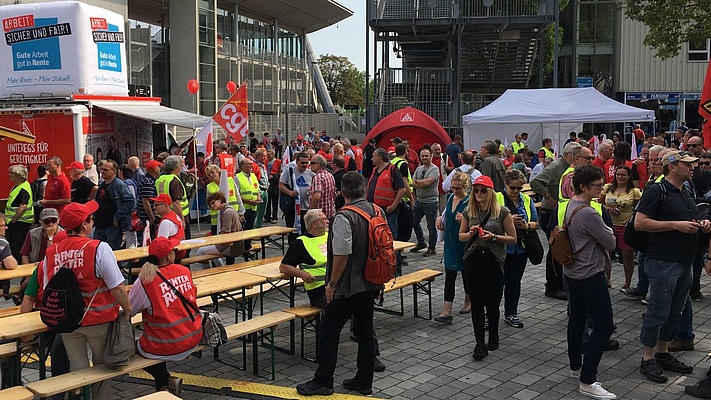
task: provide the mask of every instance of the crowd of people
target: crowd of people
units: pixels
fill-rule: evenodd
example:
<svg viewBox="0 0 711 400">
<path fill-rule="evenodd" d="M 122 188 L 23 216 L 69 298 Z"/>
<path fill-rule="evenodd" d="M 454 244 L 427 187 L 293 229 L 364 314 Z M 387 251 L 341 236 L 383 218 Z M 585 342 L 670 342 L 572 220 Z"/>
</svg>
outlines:
<svg viewBox="0 0 711 400">
<path fill-rule="evenodd" d="M 41 300 L 42 290 L 59 266 L 81 252 L 83 268 L 74 268 L 89 311 L 80 329 L 53 341 L 53 371 L 67 371 L 88 366 L 87 342 L 95 355 L 102 354 L 108 327 L 121 306 L 127 316 L 143 311 L 151 335 L 139 341 L 139 353 L 166 361 L 182 360 L 197 344 L 194 332 L 200 324 L 187 306 L 149 300 L 160 295 L 161 279 L 191 282 L 180 286 L 181 294 L 194 303 L 195 293 L 188 270 L 177 263 L 185 255 L 174 251 L 177 241 L 190 238 L 189 201 L 196 196 L 209 208 L 211 234 L 235 232 L 277 223 L 281 214 L 286 226 L 294 227 L 280 271 L 302 279 L 311 304 L 325 309 L 318 353 L 319 366 L 313 379 L 296 387 L 301 395 L 332 394 L 339 334 L 349 318 L 358 346 L 358 373 L 342 386 L 366 395 L 372 393 L 373 372 L 384 371 L 373 321 L 373 303 L 382 288 L 363 279 L 367 249 L 367 223 L 352 207 L 373 216 L 379 207 L 396 241 L 417 241 L 407 254 L 397 254 L 398 274 L 413 256 L 434 257 L 441 241 L 445 275 L 443 311 L 434 319 L 443 324 L 453 323 L 456 280 L 461 271 L 464 299 L 458 314 L 470 316 L 474 332 L 473 359 L 480 360 L 499 348 L 500 303 L 504 299 L 504 322 L 518 329 L 525 325 L 518 310 L 522 280 L 529 260 L 540 263 L 538 227 L 549 237 L 556 226 L 566 225 L 576 259 L 572 267 L 561 267 L 549 253 L 546 258 L 545 296 L 568 301 L 568 351 L 571 375 L 579 379 L 580 393 L 599 399 L 617 398 L 597 381 L 597 370 L 603 351 L 620 347 L 611 337 L 615 329 L 609 291 L 614 259 L 623 265 L 624 281 L 619 288 L 625 296 L 648 304 L 640 335 L 642 346 L 640 372 L 652 382 L 667 382 L 665 371 L 688 373 L 693 369 L 671 354 L 694 348 L 692 301 L 701 300 L 700 279 L 704 266 L 711 275 L 711 258 L 706 257 L 711 228 L 708 202 L 711 192 L 711 156 L 697 130 L 678 131 L 669 137 L 642 133 L 637 150 L 617 134 L 611 140 L 573 132 L 558 156 L 549 137 L 531 150 L 527 133 L 517 134 L 509 146 L 487 139 L 478 150 L 465 149 L 461 135 L 448 144 L 433 143 L 414 150 L 406 137 L 396 138 L 385 149 L 372 140 L 361 148 L 355 139 L 328 136 L 313 129 L 286 142 L 281 130 L 260 140 L 252 133 L 241 143 L 215 142 L 213 155 L 197 154 L 197 163 L 185 158 L 177 145 L 142 164 L 136 156 L 120 165 L 112 159 L 94 161 L 90 154 L 65 166 L 56 155 L 38 169 L 38 178 L 30 184 L 26 166 L 13 165 L 8 172 L 13 185 L 0 226 L 0 261 L 8 270 L 20 263 L 40 262 L 35 272 L 24 284 L 24 297 L 15 298 L 24 313 L 32 311 Z M 144 266 L 130 297 L 112 250 L 140 246 L 149 241 L 151 258 Z M 247 253 L 249 242 L 199 248 L 198 255 L 218 254 L 230 262 Z M 181 381 L 171 377 L 164 362 L 147 370 L 155 377 L 157 390 L 180 391 Z M 634 228 L 649 235 L 646 249 L 626 244 L 624 235 L 634 214 Z M 708 377 L 685 391 L 697 397 L 711 396 L 711 370 Z M 150 340 L 165 336 L 176 346 L 163 348 Z M 94 387 L 98 399 L 106 397 L 106 387 Z M 179 326 L 173 331 L 159 328 L 167 323 Z M 527 184 L 535 194 L 522 193 Z"/>
</svg>

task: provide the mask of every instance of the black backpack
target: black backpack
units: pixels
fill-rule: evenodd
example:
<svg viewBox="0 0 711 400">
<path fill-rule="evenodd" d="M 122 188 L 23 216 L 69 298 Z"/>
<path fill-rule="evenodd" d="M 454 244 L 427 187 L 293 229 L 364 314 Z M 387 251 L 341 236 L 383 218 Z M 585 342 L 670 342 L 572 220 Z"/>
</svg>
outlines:
<svg viewBox="0 0 711 400">
<path fill-rule="evenodd" d="M 85 313 L 84 307 L 84 303 L 78 283 L 76 278 L 71 270 L 67 268 L 60 268 L 50 280 L 45 288 L 40 309 L 40 314 L 42 322 L 55 332 L 62 333 L 72 332 L 79 327 Z"/>
<path fill-rule="evenodd" d="M 623 239 L 627 245 L 638 251 L 646 252 L 648 241 L 648 232 L 637 231 L 634 226 L 635 219 L 637 211 L 637 207 L 636 206 L 630 219 L 626 224 Z M 647 186 L 648 187 L 652 185 L 659 185 L 660 191 L 659 206 L 662 207 L 666 204 L 667 191 L 666 187 L 661 183 L 653 183 Z"/>
</svg>

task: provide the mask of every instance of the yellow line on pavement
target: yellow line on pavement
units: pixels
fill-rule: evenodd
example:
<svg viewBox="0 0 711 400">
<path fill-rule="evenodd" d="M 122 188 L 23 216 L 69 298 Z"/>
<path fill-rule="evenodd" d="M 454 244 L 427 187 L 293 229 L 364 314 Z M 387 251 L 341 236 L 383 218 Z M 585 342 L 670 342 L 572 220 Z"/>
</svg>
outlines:
<svg viewBox="0 0 711 400">
<path fill-rule="evenodd" d="M 232 380 L 191 374 L 170 372 L 172 376 L 182 377 L 184 385 L 198 386 L 217 390 L 228 387 L 237 392 L 274 397 L 285 399 L 311 399 L 308 397 L 299 395 L 294 387 L 286 387 L 235 380 Z M 360 399 L 368 398 L 371 399 L 374 397 L 357 396 L 348 394 L 334 393 L 329 399 L 339 400 Z M 146 379 L 152 381 L 153 379 L 149 374 L 143 371 L 135 371 L 128 374 L 134 378 Z"/>
</svg>

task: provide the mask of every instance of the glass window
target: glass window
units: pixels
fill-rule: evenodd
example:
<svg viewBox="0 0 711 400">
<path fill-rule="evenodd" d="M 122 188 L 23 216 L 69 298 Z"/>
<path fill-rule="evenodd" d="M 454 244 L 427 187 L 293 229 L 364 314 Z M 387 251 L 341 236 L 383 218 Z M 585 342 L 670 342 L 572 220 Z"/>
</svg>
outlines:
<svg viewBox="0 0 711 400">
<path fill-rule="evenodd" d="M 704 62 L 709 60 L 710 47 L 711 47 L 709 39 L 691 39 L 688 44 L 688 61 L 704 61 Z"/>
</svg>

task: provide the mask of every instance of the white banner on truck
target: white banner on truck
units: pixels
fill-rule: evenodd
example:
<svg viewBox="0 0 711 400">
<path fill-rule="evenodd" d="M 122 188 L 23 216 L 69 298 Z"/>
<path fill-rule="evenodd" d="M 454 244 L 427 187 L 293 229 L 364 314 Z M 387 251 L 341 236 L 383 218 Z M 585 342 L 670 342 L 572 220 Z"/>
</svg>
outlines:
<svg viewBox="0 0 711 400">
<path fill-rule="evenodd" d="M 0 20 L 2 24 L 4 40 L 0 44 L 0 91 L 0 98 L 18 94 L 27 97 L 37 97 L 49 94 L 59 97 L 80 93 L 85 94 L 124 96 L 128 95 L 125 44 L 124 20 L 121 15 L 79 2 L 61 1 L 53 2 L 9 5 L 0 7 Z"/>
</svg>

